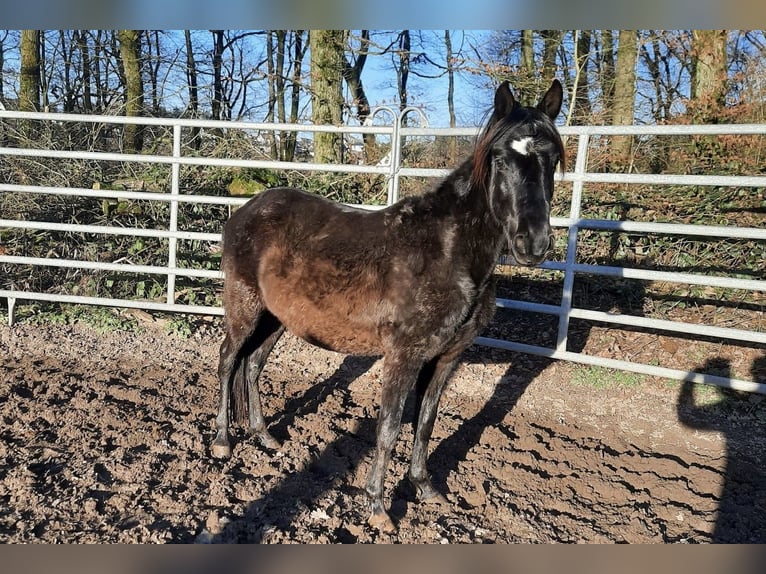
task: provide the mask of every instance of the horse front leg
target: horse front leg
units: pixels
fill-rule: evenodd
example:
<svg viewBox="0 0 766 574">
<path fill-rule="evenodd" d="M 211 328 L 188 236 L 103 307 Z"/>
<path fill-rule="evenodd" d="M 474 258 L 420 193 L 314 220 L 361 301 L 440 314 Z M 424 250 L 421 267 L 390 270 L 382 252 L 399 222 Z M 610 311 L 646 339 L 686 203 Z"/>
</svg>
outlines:
<svg viewBox="0 0 766 574">
<path fill-rule="evenodd" d="M 418 499 L 425 502 L 441 504 L 448 504 L 447 499 L 433 487 L 427 472 L 426 465 L 428 450 L 428 445 L 433 429 L 438 409 L 438 403 L 451 373 L 457 362 L 457 356 L 452 355 L 448 357 L 443 355 L 428 365 L 421 371 L 418 383 L 418 395 L 416 399 L 416 412 L 413 450 L 409 473 L 409 478 L 416 491 Z"/>
<path fill-rule="evenodd" d="M 476 336 L 491 319 L 495 309 L 494 282 L 492 280 L 479 295 L 473 315 L 469 319 L 458 331 L 445 352 L 428 362 L 420 371 L 417 382 L 416 415 L 413 450 L 409 473 L 410 480 L 416 490 L 418 498 L 422 501 L 441 504 L 448 504 L 447 499 L 433 487 L 427 472 L 426 463 L 428 452 L 428 446 L 436 418 L 439 401 L 448 380 L 462 352 L 470 346 Z"/>
<path fill-rule="evenodd" d="M 402 416 L 407 395 L 415 380 L 420 367 L 385 357 L 383 367 L 383 377 L 380 412 L 378 417 L 375 456 L 367 479 L 366 488 L 371 511 L 368 523 L 373 527 L 387 533 L 395 532 L 396 528 L 383 504 L 383 492 L 385 473 L 390 460 L 391 453 L 400 431 Z"/>
</svg>

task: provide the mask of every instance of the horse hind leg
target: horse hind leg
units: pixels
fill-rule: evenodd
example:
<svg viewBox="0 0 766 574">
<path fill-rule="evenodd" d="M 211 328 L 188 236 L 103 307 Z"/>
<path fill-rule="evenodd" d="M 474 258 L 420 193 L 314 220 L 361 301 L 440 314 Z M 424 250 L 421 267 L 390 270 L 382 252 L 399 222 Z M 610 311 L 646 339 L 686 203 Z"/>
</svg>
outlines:
<svg viewBox="0 0 766 574">
<path fill-rule="evenodd" d="M 216 435 L 211 446 L 211 455 L 216 458 L 228 458 L 231 454 L 229 435 L 230 415 L 234 415 L 236 421 L 241 424 L 250 419 L 251 427 L 263 427 L 262 413 L 259 424 L 260 402 L 257 390 L 256 381 L 268 353 L 276 342 L 281 324 L 265 308 L 257 292 L 244 282 L 235 280 L 232 272 L 232 278 L 225 283 L 223 296 L 226 313 L 224 321 L 226 334 L 220 348 L 218 371 L 220 390 L 219 410 L 216 419 Z M 265 352 L 259 352 L 263 346 Z M 244 383 L 246 379 L 253 382 Z M 251 402 L 250 395 L 254 397 Z"/>
<path fill-rule="evenodd" d="M 276 450 L 281 447 L 281 443 L 269 433 L 264 420 L 258 384 L 258 380 L 267 359 L 273 348 L 284 332 L 285 328 L 276 318 L 267 311 L 265 311 L 254 334 L 251 338 L 257 345 L 251 353 L 245 357 L 246 368 L 242 369 L 246 372 L 248 417 L 250 430 L 257 438 L 261 445 L 269 449 Z"/>
<path fill-rule="evenodd" d="M 239 376 L 238 372 L 241 368 L 241 361 L 240 352 L 244 343 L 244 337 L 238 335 L 229 328 L 219 350 L 219 359 L 218 372 L 220 388 L 219 407 L 216 419 L 216 435 L 211 446 L 211 455 L 215 458 L 228 458 L 231 454 L 231 447 L 229 439 L 229 420 L 231 400 L 232 378 Z"/>
</svg>

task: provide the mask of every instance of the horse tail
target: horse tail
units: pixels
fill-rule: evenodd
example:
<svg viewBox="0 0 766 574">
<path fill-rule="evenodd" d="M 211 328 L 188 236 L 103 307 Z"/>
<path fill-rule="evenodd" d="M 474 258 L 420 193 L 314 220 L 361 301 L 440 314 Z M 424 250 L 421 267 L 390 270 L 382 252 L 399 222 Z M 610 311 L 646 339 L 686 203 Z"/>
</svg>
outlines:
<svg viewBox="0 0 766 574">
<path fill-rule="evenodd" d="M 245 354 L 238 362 L 231 380 L 231 392 L 230 396 L 231 404 L 231 413 L 233 422 L 244 427 L 249 424 L 249 392 L 246 375 L 248 358 Z"/>
</svg>

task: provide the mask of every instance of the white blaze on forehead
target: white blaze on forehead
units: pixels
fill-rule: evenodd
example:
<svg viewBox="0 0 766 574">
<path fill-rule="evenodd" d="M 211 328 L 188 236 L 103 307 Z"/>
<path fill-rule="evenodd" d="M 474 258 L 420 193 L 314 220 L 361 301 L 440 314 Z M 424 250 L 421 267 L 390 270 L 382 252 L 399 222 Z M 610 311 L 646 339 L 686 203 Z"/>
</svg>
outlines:
<svg viewBox="0 0 766 574">
<path fill-rule="evenodd" d="M 512 141 L 511 147 L 517 152 L 522 155 L 529 155 L 529 147 L 532 142 L 532 137 L 525 137 L 518 140 Z"/>
</svg>

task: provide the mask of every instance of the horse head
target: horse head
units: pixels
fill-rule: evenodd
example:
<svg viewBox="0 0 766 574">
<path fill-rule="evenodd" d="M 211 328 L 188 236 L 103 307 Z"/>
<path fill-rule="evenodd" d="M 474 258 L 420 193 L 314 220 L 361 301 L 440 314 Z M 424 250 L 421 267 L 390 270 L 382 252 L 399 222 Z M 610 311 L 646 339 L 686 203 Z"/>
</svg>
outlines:
<svg viewBox="0 0 766 574">
<path fill-rule="evenodd" d="M 483 186 L 487 193 L 490 216 L 504 229 L 511 255 L 518 264 L 536 265 L 543 261 L 552 244 L 553 238 L 550 223 L 550 210 L 554 187 L 554 175 L 557 165 L 564 165 L 565 156 L 563 143 L 554 122 L 561 108 L 563 92 L 560 82 L 555 79 L 536 107 L 522 106 L 514 97 L 507 82 L 501 83 L 495 94 L 493 112 L 478 142 L 474 156 L 473 184 Z"/>
</svg>

